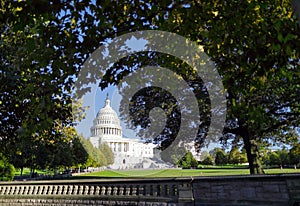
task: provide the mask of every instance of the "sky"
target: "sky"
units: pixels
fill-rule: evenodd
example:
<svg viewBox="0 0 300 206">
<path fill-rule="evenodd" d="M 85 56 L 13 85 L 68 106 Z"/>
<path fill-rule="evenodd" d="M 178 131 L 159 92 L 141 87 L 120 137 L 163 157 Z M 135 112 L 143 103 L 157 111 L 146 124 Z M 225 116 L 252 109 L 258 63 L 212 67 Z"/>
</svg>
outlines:
<svg viewBox="0 0 300 206">
<path fill-rule="evenodd" d="M 94 108 L 87 110 L 86 114 L 86 118 L 80 122 L 79 123 L 76 127 L 77 130 L 79 134 L 81 134 L 86 138 L 90 137 L 90 129 L 93 124 L 93 121 L 95 118 L 100 109 L 104 107 L 107 94 L 111 102 L 111 106 L 116 112 L 119 117 L 119 106 L 121 99 L 121 98 L 116 87 L 114 86 L 110 86 L 102 91 L 100 88 L 97 88 L 97 85 L 93 85 L 96 91 L 96 93 L 95 94 L 87 95 L 84 99 L 83 107 L 87 106 L 88 105 L 94 105 Z M 135 131 L 128 129 L 123 121 L 120 121 L 124 137 L 134 138 L 137 136 L 136 135 Z"/>
</svg>

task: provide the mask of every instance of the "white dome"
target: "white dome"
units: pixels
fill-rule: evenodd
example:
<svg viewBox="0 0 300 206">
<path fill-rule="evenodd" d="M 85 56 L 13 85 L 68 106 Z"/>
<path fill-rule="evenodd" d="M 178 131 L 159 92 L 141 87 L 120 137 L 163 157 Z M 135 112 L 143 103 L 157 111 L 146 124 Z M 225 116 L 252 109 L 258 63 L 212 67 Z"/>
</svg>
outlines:
<svg viewBox="0 0 300 206">
<path fill-rule="evenodd" d="M 112 109 L 110 105 L 110 101 L 107 96 L 105 101 L 105 105 L 104 108 L 100 109 L 100 110 L 97 115 L 93 122 L 93 126 L 91 129 L 91 135 L 94 136 L 108 136 L 121 137 L 122 135 L 122 129 L 120 125 L 120 121 L 116 112 Z"/>
<path fill-rule="evenodd" d="M 96 117 L 96 120 L 100 120 L 99 124 L 113 124 L 119 126 L 120 126 L 120 121 L 116 112 L 111 108 L 110 104 L 110 100 L 108 99 L 106 99 L 105 103 L 106 103 L 105 107 L 101 109 L 100 110 L 98 113 Z"/>
</svg>

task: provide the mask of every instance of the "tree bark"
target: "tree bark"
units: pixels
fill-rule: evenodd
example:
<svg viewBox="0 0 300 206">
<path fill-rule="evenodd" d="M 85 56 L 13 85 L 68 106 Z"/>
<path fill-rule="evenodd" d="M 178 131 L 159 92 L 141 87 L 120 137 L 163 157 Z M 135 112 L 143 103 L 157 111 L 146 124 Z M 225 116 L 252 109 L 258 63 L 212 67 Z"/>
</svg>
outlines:
<svg viewBox="0 0 300 206">
<path fill-rule="evenodd" d="M 299 26 L 300 26 L 300 1 L 298 0 L 291 0 L 291 4 L 295 13 L 296 14 Z"/>
<path fill-rule="evenodd" d="M 246 150 L 249 165 L 250 173 L 251 174 L 264 174 L 264 172 L 261 163 L 259 159 L 259 153 L 257 144 L 255 140 L 250 140 L 252 139 L 248 136 L 244 137 L 243 136 L 244 146 Z"/>
</svg>

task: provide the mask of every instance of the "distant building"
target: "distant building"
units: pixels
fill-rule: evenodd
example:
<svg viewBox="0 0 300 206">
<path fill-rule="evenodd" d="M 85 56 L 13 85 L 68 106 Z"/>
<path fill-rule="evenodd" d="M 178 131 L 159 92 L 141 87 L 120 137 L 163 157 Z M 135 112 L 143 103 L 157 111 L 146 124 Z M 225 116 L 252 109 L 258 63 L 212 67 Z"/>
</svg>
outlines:
<svg viewBox="0 0 300 206">
<path fill-rule="evenodd" d="M 110 101 L 107 96 L 105 102 L 105 106 L 98 113 L 96 117 L 93 122 L 93 125 L 90 130 L 91 134 L 90 140 L 94 147 L 99 147 L 100 144 L 105 143 L 110 147 L 114 155 L 114 164 L 109 166 L 113 169 L 121 169 L 144 168 L 157 168 L 162 167 L 163 163 L 159 163 L 158 159 L 155 159 L 154 149 L 156 145 L 149 143 L 144 143 L 138 139 L 128 138 L 123 138 L 122 133 L 122 129 L 120 125 L 120 121 L 118 117 L 116 112 L 112 109 L 110 105 Z"/>
</svg>

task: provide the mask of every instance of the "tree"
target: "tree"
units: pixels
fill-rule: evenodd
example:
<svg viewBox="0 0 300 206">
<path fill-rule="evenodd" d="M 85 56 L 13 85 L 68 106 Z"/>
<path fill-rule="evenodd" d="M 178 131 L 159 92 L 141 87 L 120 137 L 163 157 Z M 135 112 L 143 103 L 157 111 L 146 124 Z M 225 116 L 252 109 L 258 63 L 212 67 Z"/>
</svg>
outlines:
<svg viewBox="0 0 300 206">
<path fill-rule="evenodd" d="M 71 152 L 73 161 L 72 162 L 72 166 L 76 166 L 85 164 L 87 162 L 88 158 L 88 154 L 84 147 L 83 146 L 81 141 L 80 136 L 79 136 L 72 139 L 71 146 Z"/>
<path fill-rule="evenodd" d="M 244 154 L 239 151 L 238 147 L 232 147 L 232 148 L 228 155 L 228 163 L 233 164 L 239 164 L 247 162 L 247 159 L 245 153 Z"/>
<path fill-rule="evenodd" d="M 290 149 L 289 154 L 290 163 L 295 165 L 295 167 L 300 164 L 300 144 L 297 144 L 295 145 Z"/>
<path fill-rule="evenodd" d="M 284 149 L 278 151 L 279 156 L 281 165 L 283 166 L 286 165 L 290 165 L 289 157 L 289 153 L 287 149 L 286 151 L 286 148 L 282 148 Z"/>
<path fill-rule="evenodd" d="M 225 87 L 229 88 L 228 93 L 228 112 L 229 116 L 227 121 L 230 126 L 225 129 L 225 136 L 220 140 L 225 141 L 231 138 L 242 140 L 246 150 L 251 174 L 258 173 L 263 173 L 259 160 L 259 145 L 265 141 L 284 141 L 285 132 L 290 128 L 298 124 L 299 106 L 296 102 L 298 98 L 294 96 L 297 92 L 294 86 L 295 81 L 299 82 L 299 73 L 296 66 L 298 49 L 292 45 L 295 41 L 299 43 L 296 32 L 298 29 L 295 25 L 295 19 L 289 15 L 291 12 L 287 1 L 281 2 L 268 3 L 272 7 L 264 6 L 264 3 L 256 2 L 248 3 L 239 1 L 235 1 L 232 5 L 240 8 L 234 11 L 235 17 L 240 16 L 240 18 L 235 18 L 233 25 L 230 21 L 225 21 L 227 14 L 232 12 L 218 10 L 218 14 L 214 19 L 216 32 L 209 32 L 209 35 L 215 35 L 219 37 L 212 40 L 208 50 L 216 59 L 215 60 L 219 66 L 221 73 L 226 72 L 233 72 L 224 78 Z M 274 12 L 272 16 L 267 15 L 269 8 L 274 8 L 278 12 Z M 219 28 L 223 25 L 226 30 L 221 36 Z M 240 29 L 242 24 L 247 24 L 246 28 Z M 227 50 L 231 50 L 224 55 L 220 53 Z M 260 21 L 264 18 L 268 18 L 266 21 Z M 269 37 L 270 27 L 272 35 Z M 216 49 L 219 45 L 221 50 Z M 281 94 L 284 89 L 285 95 Z M 249 15 L 251 11 L 253 15 Z"/>
<path fill-rule="evenodd" d="M 296 0 L 291 0 L 291 3 L 295 13 L 297 17 L 299 26 L 300 26 L 300 2 Z"/>
<path fill-rule="evenodd" d="M 281 161 L 279 156 L 277 152 L 271 152 L 269 156 L 269 162 L 270 160 L 269 164 L 272 165 L 281 165 Z"/>
<path fill-rule="evenodd" d="M 99 145 L 99 150 L 104 154 L 106 159 L 107 165 L 113 164 L 114 162 L 114 155 L 112 151 L 109 146 L 105 143 L 103 143 Z"/>
<path fill-rule="evenodd" d="M 226 154 L 225 151 L 219 148 L 216 150 L 215 163 L 217 165 L 224 165 L 228 163 L 228 159 Z"/>
<path fill-rule="evenodd" d="M 87 161 L 87 153 L 79 140 L 79 136 L 76 131 L 74 127 L 65 127 L 57 126 L 53 132 L 44 131 L 44 132 L 34 136 L 33 141 L 24 140 L 24 141 L 17 144 L 16 148 L 18 149 L 17 153 L 10 153 L 10 157 L 13 161 L 12 162 L 16 167 L 21 169 L 21 175 L 24 167 L 29 167 L 33 176 L 35 169 L 52 169 L 55 171 L 61 168 L 70 167 L 74 165 L 83 164 Z"/>
<path fill-rule="evenodd" d="M 0 23 L 1 37 L 0 45 L 1 51 L 1 63 L 0 67 L 1 79 L 2 84 L 0 90 L 0 95 L 1 115 L 0 124 L 3 129 L 0 133 L 0 143 L 1 151 L 5 152 L 10 160 L 11 160 L 19 167 L 28 166 L 33 168 L 37 166 L 46 167 L 46 160 L 41 159 L 50 156 L 46 153 L 49 144 L 42 140 L 37 138 L 48 132 L 48 135 L 53 137 L 59 124 L 68 127 L 74 118 L 71 113 L 71 98 L 70 93 L 73 80 L 69 77 L 75 74 L 77 70 L 77 66 L 83 59 L 74 57 L 74 52 L 77 46 L 76 39 L 78 38 L 78 34 L 67 21 L 63 21 L 64 15 L 58 16 L 62 9 L 67 9 L 72 10 L 72 6 L 69 6 L 56 1 L 51 3 L 43 1 L 39 5 L 43 9 L 36 9 L 37 1 L 1 1 L 1 25 Z M 63 148 L 68 145 L 59 145 Z M 69 157 L 64 160 L 70 160 Z M 40 156 L 36 154 L 44 154 Z"/>
<path fill-rule="evenodd" d="M 191 152 L 187 152 L 185 156 L 183 157 L 182 158 L 182 159 L 177 162 L 177 164 L 178 166 L 183 168 L 184 169 L 196 168 L 198 163 L 197 164 L 197 160 L 194 158 L 192 153 Z"/>
<path fill-rule="evenodd" d="M 141 9 L 129 3 L 124 5 L 123 13 L 129 15 L 125 24 L 120 19 L 120 27 L 125 29 L 128 22 L 134 22 L 134 29 L 139 29 L 141 25 L 153 25 L 157 29 L 175 32 L 204 46 L 205 51 L 215 63 L 219 72 L 223 78 L 223 82 L 228 94 L 227 126 L 224 131 L 224 135 L 219 140 L 225 144 L 229 142 L 242 142 L 247 153 L 247 157 L 251 174 L 263 173 L 260 161 L 259 146 L 266 142 L 286 142 L 285 137 L 291 128 L 299 125 L 299 83 L 299 71 L 298 67 L 299 55 L 299 40 L 298 35 L 299 29 L 289 1 L 242 1 L 238 0 L 232 1 L 206 1 L 191 1 L 187 3 L 177 2 L 167 2 L 151 1 Z M 116 82 L 132 70 L 128 69 L 123 73 L 117 73 L 125 68 L 116 66 L 109 71 L 100 86 Z M 131 16 L 138 16 L 146 21 L 141 24 L 137 23 Z M 180 67 L 180 73 L 188 73 L 186 67 Z M 174 129 L 175 133 L 178 125 L 174 124 Z M 131 57 L 131 62 L 137 57 Z M 113 75 L 116 79 L 110 79 Z M 162 58 L 167 61 L 166 57 Z"/>
<path fill-rule="evenodd" d="M 100 145 L 100 147 L 98 148 L 94 147 L 90 141 L 89 139 L 85 139 L 85 138 L 81 136 L 80 140 L 83 146 L 88 154 L 88 161 L 83 165 L 87 167 L 89 166 L 94 167 L 105 166 L 111 164 L 113 164 L 114 160 L 114 157 L 112 152 L 108 145 L 104 144 Z"/>
<path fill-rule="evenodd" d="M 201 160 L 201 164 L 206 165 L 213 165 L 213 158 L 209 155 L 208 154 L 202 162 Z"/>
<path fill-rule="evenodd" d="M 24 165 L 29 157 L 25 157 L 24 152 L 28 148 L 26 152 L 28 155 L 31 149 L 35 153 L 34 143 L 39 142 L 34 138 L 45 131 L 54 132 L 58 121 L 63 125 L 67 126 L 72 122 L 71 105 L 71 98 L 70 94 L 73 81 L 72 77 L 78 70 L 78 65 L 84 60 L 79 53 L 75 55 L 79 48 L 78 43 L 79 33 L 74 26 L 74 22 L 70 24 L 71 20 L 66 20 L 67 14 L 62 14 L 62 10 L 75 11 L 75 5 L 71 5 L 58 1 L 41 1 L 32 0 L 28 1 L 0 1 L 0 16 L 1 22 L 0 26 L 1 36 L 0 44 L 1 54 L 0 68 L 1 78 L 0 97 L 1 113 L 0 124 L 1 128 L 0 135 L 0 144 L 1 150 L 10 158 L 14 158 L 15 154 L 23 156 L 17 164 Z M 77 14 L 73 13 L 72 21 L 75 21 Z"/>
</svg>

